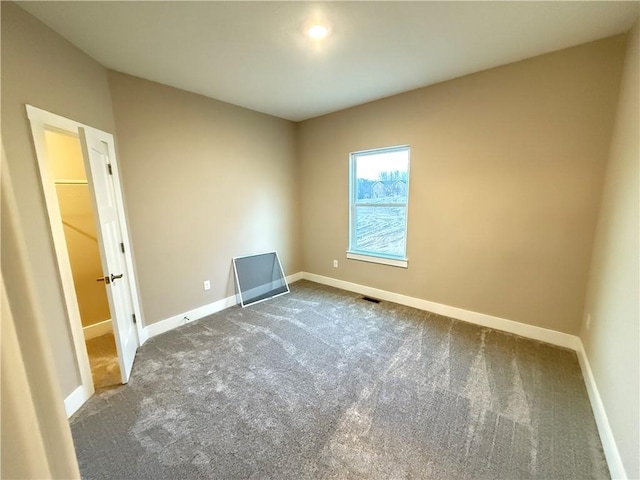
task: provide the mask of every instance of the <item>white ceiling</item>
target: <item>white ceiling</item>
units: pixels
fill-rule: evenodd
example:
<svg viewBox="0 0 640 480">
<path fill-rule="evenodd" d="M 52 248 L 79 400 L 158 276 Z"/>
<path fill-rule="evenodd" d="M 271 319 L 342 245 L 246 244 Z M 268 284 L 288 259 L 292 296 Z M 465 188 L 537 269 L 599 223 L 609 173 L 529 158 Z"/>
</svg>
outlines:
<svg viewBox="0 0 640 480">
<path fill-rule="evenodd" d="M 557 2 L 234 2 L 67 2 L 20 2 L 23 7 L 108 68 L 165 84 L 294 121 L 302 120 L 456 77 L 627 31 L 638 16 L 640 2 L 595 1 Z M 333 33 L 319 45 L 303 35 L 303 25 L 316 18 L 329 23 Z"/>
</svg>

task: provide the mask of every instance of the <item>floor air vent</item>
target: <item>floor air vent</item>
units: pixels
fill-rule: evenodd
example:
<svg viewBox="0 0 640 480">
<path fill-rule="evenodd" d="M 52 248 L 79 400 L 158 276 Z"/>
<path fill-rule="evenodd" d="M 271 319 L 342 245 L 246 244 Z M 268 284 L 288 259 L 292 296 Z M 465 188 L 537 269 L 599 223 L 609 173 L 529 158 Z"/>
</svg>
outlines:
<svg viewBox="0 0 640 480">
<path fill-rule="evenodd" d="M 363 296 L 362 299 L 369 302 L 377 304 L 380 303 L 380 300 L 372 297 L 367 296 Z"/>
</svg>

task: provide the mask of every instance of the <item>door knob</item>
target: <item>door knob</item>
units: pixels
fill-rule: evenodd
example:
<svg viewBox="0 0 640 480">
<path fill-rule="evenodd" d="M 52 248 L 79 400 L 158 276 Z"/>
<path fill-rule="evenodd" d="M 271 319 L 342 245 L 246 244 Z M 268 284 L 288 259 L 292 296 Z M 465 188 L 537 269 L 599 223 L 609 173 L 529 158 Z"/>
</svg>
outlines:
<svg viewBox="0 0 640 480">
<path fill-rule="evenodd" d="M 116 275 L 112 274 L 110 275 L 111 281 L 112 283 L 115 279 L 119 279 L 123 277 L 123 274 Z"/>
<path fill-rule="evenodd" d="M 109 278 L 109 276 L 101 277 L 97 278 L 96 281 L 103 281 L 107 284 L 109 284 L 113 282 L 117 279 L 119 279 L 123 277 L 123 274 L 116 275 L 112 274 L 111 273 Z"/>
</svg>

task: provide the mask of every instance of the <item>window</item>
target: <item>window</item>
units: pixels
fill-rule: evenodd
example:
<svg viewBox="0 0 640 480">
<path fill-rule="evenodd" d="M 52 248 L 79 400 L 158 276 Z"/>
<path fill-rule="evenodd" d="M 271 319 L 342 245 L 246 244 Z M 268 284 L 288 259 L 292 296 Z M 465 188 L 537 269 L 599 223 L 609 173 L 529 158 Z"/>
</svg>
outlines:
<svg viewBox="0 0 640 480">
<path fill-rule="evenodd" d="M 407 215 L 409 184 L 409 145 L 356 152 L 350 154 L 350 229 L 348 258 L 403 267 L 407 267 L 406 251 Z"/>
</svg>

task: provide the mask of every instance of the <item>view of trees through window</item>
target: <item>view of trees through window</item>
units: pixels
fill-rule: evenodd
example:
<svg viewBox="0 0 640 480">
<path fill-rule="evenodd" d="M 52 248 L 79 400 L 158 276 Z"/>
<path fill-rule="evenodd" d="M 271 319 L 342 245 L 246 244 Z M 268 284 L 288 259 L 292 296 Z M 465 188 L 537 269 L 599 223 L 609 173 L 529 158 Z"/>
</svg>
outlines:
<svg viewBox="0 0 640 480">
<path fill-rule="evenodd" d="M 357 253 L 370 254 L 394 258 L 404 258 L 406 253 L 406 232 L 408 188 L 409 147 L 396 147 L 394 148 L 377 150 L 352 154 L 351 242 L 350 250 Z"/>
</svg>

